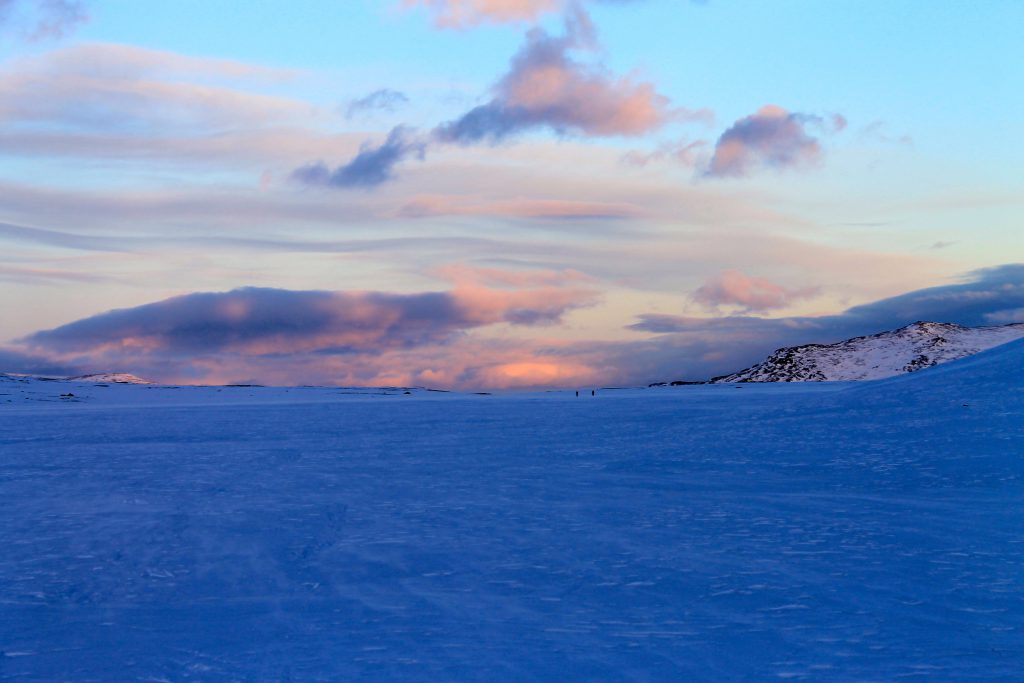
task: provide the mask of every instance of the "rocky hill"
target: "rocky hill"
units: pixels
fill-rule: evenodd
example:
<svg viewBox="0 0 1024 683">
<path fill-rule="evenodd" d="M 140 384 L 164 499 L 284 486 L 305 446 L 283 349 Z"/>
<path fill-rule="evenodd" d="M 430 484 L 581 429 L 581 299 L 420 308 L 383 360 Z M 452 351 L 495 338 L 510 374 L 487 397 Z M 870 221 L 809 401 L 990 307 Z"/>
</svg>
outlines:
<svg viewBox="0 0 1024 683">
<path fill-rule="evenodd" d="M 810 344 L 779 349 L 762 362 L 734 374 L 713 378 L 710 383 L 761 382 L 849 381 L 878 379 L 916 371 L 968 356 L 1024 337 L 1024 323 L 982 327 L 966 327 L 955 324 L 919 321 L 898 329 L 830 344 Z"/>
</svg>

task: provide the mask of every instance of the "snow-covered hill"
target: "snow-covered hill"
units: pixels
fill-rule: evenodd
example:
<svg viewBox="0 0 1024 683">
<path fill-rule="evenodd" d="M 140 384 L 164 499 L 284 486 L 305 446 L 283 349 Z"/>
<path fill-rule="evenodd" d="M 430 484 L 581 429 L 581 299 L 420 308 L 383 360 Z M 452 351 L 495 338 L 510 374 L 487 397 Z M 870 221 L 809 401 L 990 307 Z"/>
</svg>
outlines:
<svg viewBox="0 0 1024 683">
<path fill-rule="evenodd" d="M 711 383 L 764 382 L 850 381 L 879 379 L 916 371 L 965 357 L 1024 337 L 1024 323 L 972 328 L 955 324 L 919 321 L 898 329 L 830 344 L 810 344 L 779 349 L 762 362 L 737 373 L 712 379 Z"/>
<path fill-rule="evenodd" d="M 97 373 L 71 377 L 66 378 L 66 381 L 86 383 L 102 383 L 125 384 L 153 384 L 153 382 L 127 373 Z"/>
<path fill-rule="evenodd" d="M 70 382 L 86 384 L 118 384 L 151 385 L 156 383 L 128 373 L 101 373 L 64 377 L 45 376 L 13 373 L 0 373 L 0 382 L 17 382 L 21 383 L 44 382 Z"/>
</svg>

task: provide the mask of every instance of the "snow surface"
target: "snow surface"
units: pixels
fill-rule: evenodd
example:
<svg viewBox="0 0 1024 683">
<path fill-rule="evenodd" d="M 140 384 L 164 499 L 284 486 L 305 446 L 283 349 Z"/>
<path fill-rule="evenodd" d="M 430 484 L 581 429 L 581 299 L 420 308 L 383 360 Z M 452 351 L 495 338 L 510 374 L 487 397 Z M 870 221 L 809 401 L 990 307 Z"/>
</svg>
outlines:
<svg viewBox="0 0 1024 683">
<path fill-rule="evenodd" d="M 973 681 L 1019 680 L 1024 655 L 1024 342 L 1016 342 L 960 361 L 878 382 L 692 386 L 668 389 L 478 396 L 409 390 L 213 388 L 75 384 L 0 378 L 0 680 L 277 681 L 354 680 L 882 680 Z"/>
<path fill-rule="evenodd" d="M 762 362 L 740 372 L 712 379 L 714 383 L 819 381 L 851 381 L 879 379 L 916 371 L 968 356 L 1024 337 L 1024 323 L 971 328 L 949 323 L 917 322 L 895 330 L 851 339 L 833 344 L 810 344 L 779 349 Z"/>
</svg>

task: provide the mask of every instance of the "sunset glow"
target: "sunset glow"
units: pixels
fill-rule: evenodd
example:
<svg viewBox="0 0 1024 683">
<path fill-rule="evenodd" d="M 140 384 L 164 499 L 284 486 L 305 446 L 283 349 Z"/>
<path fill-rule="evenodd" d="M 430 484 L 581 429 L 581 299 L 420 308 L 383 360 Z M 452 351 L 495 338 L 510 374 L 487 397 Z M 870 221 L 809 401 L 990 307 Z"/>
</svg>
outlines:
<svg viewBox="0 0 1024 683">
<path fill-rule="evenodd" d="M 1015 29 L 1024 23 L 1021 3 L 945 4 L 931 12 L 917 3 L 740 3 L 663 0 L 364 0 L 261 3 L 242 16 L 229 3 L 14 0 L 0 4 L 0 149 L 5 161 L 0 172 L 0 371 L 39 373 L 128 372 L 160 381 L 358 384 L 403 383 L 466 389 L 635 384 L 736 371 L 783 344 L 833 341 L 935 316 L 944 323 L 987 324 L 1021 321 L 1024 305 L 1019 158 L 1024 137 L 1024 53 Z"/>
</svg>

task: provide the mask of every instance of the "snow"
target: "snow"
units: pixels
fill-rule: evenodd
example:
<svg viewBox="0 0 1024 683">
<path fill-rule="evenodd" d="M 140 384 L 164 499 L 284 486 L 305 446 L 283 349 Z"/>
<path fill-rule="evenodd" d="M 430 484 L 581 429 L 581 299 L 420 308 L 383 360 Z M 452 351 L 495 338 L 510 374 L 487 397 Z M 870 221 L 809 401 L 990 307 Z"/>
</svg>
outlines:
<svg viewBox="0 0 1024 683">
<path fill-rule="evenodd" d="M 65 381 L 93 383 L 139 384 L 153 384 L 154 382 L 126 373 L 99 373 L 67 378 Z"/>
<path fill-rule="evenodd" d="M 817 381 L 851 381 L 879 379 L 915 371 L 965 357 L 1024 337 L 1024 323 L 971 328 L 949 323 L 917 322 L 898 329 L 826 345 L 812 344 L 779 349 L 761 363 L 740 372 L 711 380 L 716 383 Z"/>
<path fill-rule="evenodd" d="M 1024 661 L 1024 376 L 1024 340 L 931 369 L 876 382 L 690 386 L 666 389 L 477 396 L 402 389 L 110 386 L 7 378 L 0 381 L 0 660 L 1 680 L 547 680 L 1015 680 Z"/>
<path fill-rule="evenodd" d="M 67 377 L 60 377 L 7 373 L 0 373 L 0 382 L 9 381 L 17 381 L 26 382 L 34 380 L 39 381 L 74 382 L 88 384 L 155 384 L 155 383 L 128 373 L 99 373 Z"/>
</svg>

